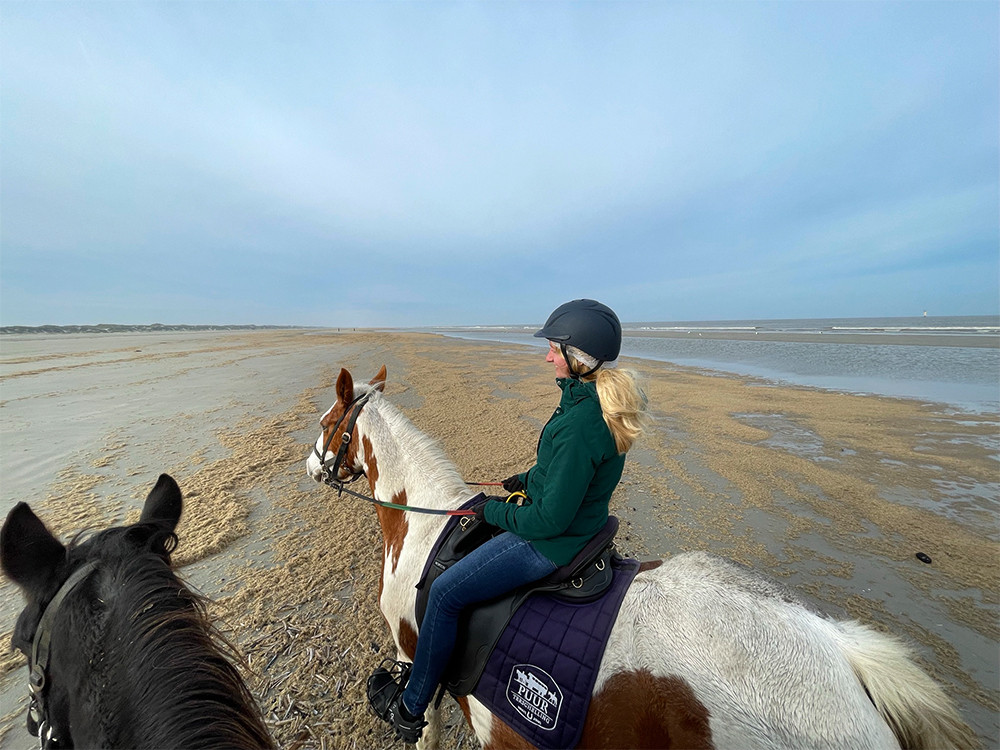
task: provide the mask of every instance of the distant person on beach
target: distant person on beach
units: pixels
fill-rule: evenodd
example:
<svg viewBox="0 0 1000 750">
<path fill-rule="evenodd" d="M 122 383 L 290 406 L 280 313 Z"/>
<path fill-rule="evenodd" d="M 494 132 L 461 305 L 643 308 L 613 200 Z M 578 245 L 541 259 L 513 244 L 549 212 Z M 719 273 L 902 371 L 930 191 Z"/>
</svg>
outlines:
<svg viewBox="0 0 1000 750">
<path fill-rule="evenodd" d="M 417 742 L 426 723 L 422 717 L 439 683 L 455 644 L 459 614 L 468 605 L 490 599 L 545 577 L 571 561 L 607 523 L 610 498 L 621 477 L 627 452 L 643 430 L 647 399 L 630 371 L 615 369 L 621 346 L 621 324 L 612 309 L 594 300 L 577 299 L 557 307 L 535 336 L 549 340 L 546 362 L 553 364 L 562 399 L 541 433 L 535 466 L 502 482 L 507 493 L 522 492 L 528 499 L 521 505 L 498 498 L 489 499 L 476 511 L 476 517 L 505 530 L 444 571 L 432 584 L 412 666 L 398 663 L 392 672 L 380 666 L 368 681 L 368 696 L 376 713 L 393 726 L 400 738 L 409 743 Z"/>
</svg>

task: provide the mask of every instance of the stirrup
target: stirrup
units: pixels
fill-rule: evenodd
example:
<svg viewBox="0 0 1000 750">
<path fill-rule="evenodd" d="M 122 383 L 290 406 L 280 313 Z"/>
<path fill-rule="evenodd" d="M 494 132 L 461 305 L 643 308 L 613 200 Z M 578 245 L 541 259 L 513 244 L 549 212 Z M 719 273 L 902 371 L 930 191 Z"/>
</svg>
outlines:
<svg viewBox="0 0 1000 750">
<path fill-rule="evenodd" d="M 386 658 L 367 680 L 367 696 L 370 705 L 377 717 L 389 723 L 395 731 L 396 737 L 410 744 L 415 744 L 421 736 L 423 727 L 427 725 L 422 715 L 412 720 L 403 717 L 400 710 L 402 694 L 410 674 L 411 664 Z"/>
</svg>

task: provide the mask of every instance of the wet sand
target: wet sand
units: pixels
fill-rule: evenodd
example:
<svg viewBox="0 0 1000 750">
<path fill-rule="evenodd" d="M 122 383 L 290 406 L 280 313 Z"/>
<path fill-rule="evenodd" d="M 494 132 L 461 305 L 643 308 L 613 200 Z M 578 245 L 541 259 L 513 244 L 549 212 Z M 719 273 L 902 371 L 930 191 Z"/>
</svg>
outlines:
<svg viewBox="0 0 1000 750">
<path fill-rule="evenodd" d="M 214 600 L 213 614 L 249 658 L 248 680 L 281 747 L 339 748 L 389 746 L 389 737 L 364 706 L 364 678 L 392 648 L 376 604 L 380 539 L 375 513 L 363 500 L 338 496 L 304 476 L 304 463 L 341 365 L 367 380 L 384 363 L 389 371 L 387 394 L 419 428 L 438 439 L 468 481 L 493 481 L 530 466 L 537 434 L 559 397 L 549 367 L 535 348 L 459 340 L 418 333 L 261 331 L 4 337 L 0 342 L 0 511 L 23 499 L 64 539 L 81 528 L 133 520 L 160 471 L 177 478 L 187 499 L 176 559 L 183 577 Z M 655 361 L 625 361 L 643 374 L 656 419 L 649 435 L 633 450 L 612 508 L 622 521 L 619 548 L 642 559 L 704 548 L 768 572 L 834 617 L 856 617 L 912 642 L 923 665 L 950 691 L 987 748 L 998 746 L 998 647 L 1000 423 L 996 414 L 964 414 L 915 402 L 768 385 L 748 378 L 709 375 Z M 34 746 L 23 727 L 27 677 L 21 656 L 3 656 L 0 662 L 0 749 Z M 5 581 L 0 586 L 0 638 L 7 643 L 21 599 Z M 452 709 L 444 746 L 476 747 Z M 919 551 L 933 558 L 928 566 L 914 556 Z"/>
</svg>

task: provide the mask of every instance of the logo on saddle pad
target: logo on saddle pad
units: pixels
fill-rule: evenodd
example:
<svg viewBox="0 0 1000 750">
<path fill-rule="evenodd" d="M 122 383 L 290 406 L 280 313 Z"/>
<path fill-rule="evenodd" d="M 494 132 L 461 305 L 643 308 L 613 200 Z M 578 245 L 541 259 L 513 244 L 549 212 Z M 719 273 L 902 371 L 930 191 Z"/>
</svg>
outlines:
<svg viewBox="0 0 1000 750">
<path fill-rule="evenodd" d="M 558 685 L 548 673 L 531 664 L 517 664 L 512 669 L 506 692 L 508 701 L 525 720 L 545 730 L 551 730 L 556 726 L 564 695 Z"/>
</svg>

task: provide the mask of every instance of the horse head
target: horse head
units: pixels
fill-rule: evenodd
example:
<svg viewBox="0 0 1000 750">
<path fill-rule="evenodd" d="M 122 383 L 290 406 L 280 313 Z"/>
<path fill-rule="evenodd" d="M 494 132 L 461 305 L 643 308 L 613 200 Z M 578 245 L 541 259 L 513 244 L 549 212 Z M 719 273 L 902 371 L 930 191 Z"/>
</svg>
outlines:
<svg viewBox="0 0 1000 750">
<path fill-rule="evenodd" d="M 192 719 L 242 726 L 237 732 L 253 738 L 235 746 L 271 746 L 251 695 L 217 643 L 202 599 L 188 590 L 172 571 L 170 556 L 177 543 L 175 531 L 183 509 L 181 490 L 171 477 L 162 473 L 146 500 L 138 523 L 113 527 L 63 545 L 23 501 L 11 510 L 0 532 L 0 567 L 21 590 L 27 603 L 13 631 L 12 644 L 28 657 L 31 700 L 27 729 L 41 738 L 43 747 L 102 746 L 181 746 L 197 739 L 176 729 L 193 725 Z M 234 714 L 247 714 L 244 721 L 223 722 Z M 211 705 L 213 693 L 224 707 L 217 710 Z M 222 743 L 233 737 L 213 736 Z"/>
<path fill-rule="evenodd" d="M 356 387 L 350 371 L 342 368 L 337 380 L 335 390 L 337 398 L 335 402 L 320 420 L 321 432 L 316 442 L 312 453 L 307 457 L 307 471 L 318 483 L 330 479 L 342 482 L 358 476 L 363 472 L 362 458 L 358 449 L 355 423 L 370 395 L 384 390 L 387 373 L 384 364 L 375 376 L 367 385 Z"/>
<path fill-rule="evenodd" d="M 5 574 L 21 589 L 27 604 L 18 619 L 12 637 L 12 644 L 29 659 L 32 701 L 28 722 L 30 731 L 41 733 L 43 741 L 70 742 L 73 722 L 71 700 L 83 669 L 83 651 L 69 645 L 89 635 L 75 632 L 74 626 L 81 621 L 79 611 L 88 608 L 88 600 L 99 599 L 103 594 L 98 571 L 121 565 L 133 557 L 153 555 L 169 568 L 171 551 L 176 543 L 174 532 L 182 510 L 181 493 L 175 481 L 164 473 L 147 498 L 139 522 L 130 526 L 109 529 L 80 544 L 64 546 L 45 526 L 26 503 L 18 503 L 10 512 L 0 532 L 0 563 Z"/>
</svg>

